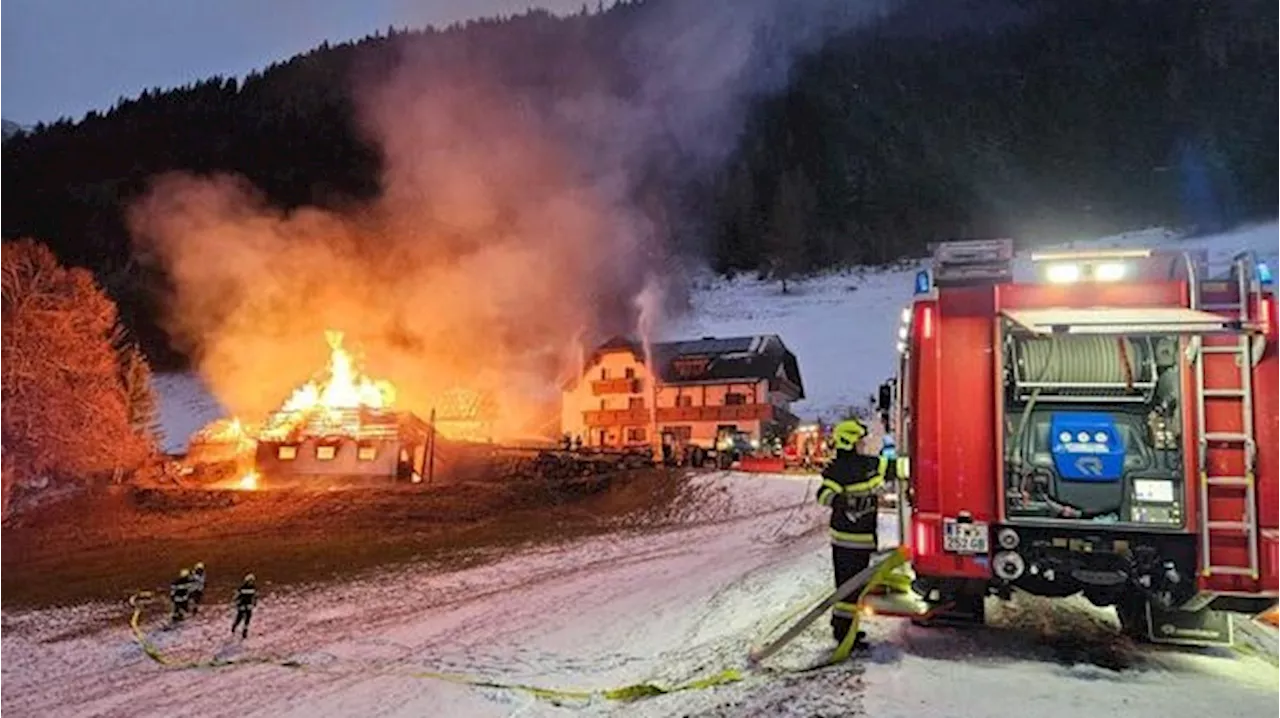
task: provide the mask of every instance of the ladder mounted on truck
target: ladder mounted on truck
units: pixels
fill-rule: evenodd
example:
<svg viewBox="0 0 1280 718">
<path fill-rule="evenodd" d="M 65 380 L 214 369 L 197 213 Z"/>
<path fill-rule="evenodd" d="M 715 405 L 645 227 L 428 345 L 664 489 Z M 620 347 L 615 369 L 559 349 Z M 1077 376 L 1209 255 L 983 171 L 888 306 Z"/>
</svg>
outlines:
<svg viewBox="0 0 1280 718">
<path fill-rule="evenodd" d="M 1206 280 L 1192 284 L 1191 307 L 1233 318 L 1241 330 L 1235 336 L 1198 337 L 1194 344 L 1199 483 L 1201 575 L 1235 575 L 1257 580 L 1260 574 L 1258 503 L 1256 480 L 1257 447 L 1254 429 L 1253 369 L 1262 348 L 1255 311 L 1265 311 L 1262 299 L 1263 283 L 1257 272 L 1258 261 L 1252 251 L 1235 255 L 1229 282 Z M 1244 562 L 1220 560 L 1224 548 L 1245 543 Z M 1234 408 L 1210 411 L 1210 402 Z M 1226 506 L 1226 510 L 1213 511 L 1215 506 Z"/>
</svg>

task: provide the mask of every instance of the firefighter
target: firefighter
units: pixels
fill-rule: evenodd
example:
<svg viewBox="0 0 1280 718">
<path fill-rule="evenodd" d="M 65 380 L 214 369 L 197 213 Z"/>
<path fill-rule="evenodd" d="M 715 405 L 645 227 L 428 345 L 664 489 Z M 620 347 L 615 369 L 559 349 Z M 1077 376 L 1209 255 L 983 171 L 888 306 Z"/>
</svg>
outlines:
<svg viewBox="0 0 1280 718">
<path fill-rule="evenodd" d="M 830 529 L 834 580 L 837 587 L 867 567 L 877 547 L 877 522 L 878 496 L 885 483 L 889 465 L 888 458 L 869 456 L 858 451 L 858 447 L 868 433 L 867 426 L 857 419 L 849 419 L 836 424 L 833 433 L 835 457 L 822 472 L 823 480 L 816 497 L 818 504 L 831 508 Z M 834 604 L 831 621 L 833 636 L 838 643 L 844 640 L 854 624 L 857 613 L 857 604 L 850 600 Z M 855 638 L 857 647 L 865 647 L 865 632 L 859 631 Z"/>
<path fill-rule="evenodd" d="M 173 623 L 181 622 L 184 618 L 189 607 L 191 584 L 191 571 L 183 567 L 179 573 L 178 577 L 170 583 L 170 596 L 172 604 L 172 612 L 171 619 Z"/>
<path fill-rule="evenodd" d="M 257 594 L 254 574 L 248 573 L 235 593 L 234 600 L 236 611 L 236 616 L 231 631 L 233 637 L 242 622 L 241 638 L 246 639 L 250 623 L 257 598 Z"/>
<path fill-rule="evenodd" d="M 203 562 L 197 562 L 193 568 L 190 577 L 190 612 L 193 617 L 197 614 L 204 594 L 206 579 L 205 567 Z"/>
</svg>

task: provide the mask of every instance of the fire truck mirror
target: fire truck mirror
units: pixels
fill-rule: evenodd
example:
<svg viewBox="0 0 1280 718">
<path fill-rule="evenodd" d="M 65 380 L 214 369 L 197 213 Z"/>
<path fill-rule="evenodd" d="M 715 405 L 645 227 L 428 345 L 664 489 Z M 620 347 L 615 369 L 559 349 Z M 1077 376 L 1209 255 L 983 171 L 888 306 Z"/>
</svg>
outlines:
<svg viewBox="0 0 1280 718">
<path fill-rule="evenodd" d="M 879 386 L 878 400 L 877 407 L 879 411 L 886 412 L 890 410 L 892 405 L 892 382 L 886 382 Z"/>
</svg>

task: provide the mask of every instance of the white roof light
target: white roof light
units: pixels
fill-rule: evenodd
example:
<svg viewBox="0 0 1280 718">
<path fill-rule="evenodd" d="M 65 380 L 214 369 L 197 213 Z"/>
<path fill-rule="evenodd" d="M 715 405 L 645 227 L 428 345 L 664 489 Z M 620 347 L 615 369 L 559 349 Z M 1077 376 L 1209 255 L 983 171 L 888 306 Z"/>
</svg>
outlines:
<svg viewBox="0 0 1280 718">
<path fill-rule="evenodd" d="M 1065 263 L 1050 265 L 1046 271 L 1046 277 L 1050 282 L 1060 284 L 1077 282 L 1080 277 L 1080 269 L 1079 265 L 1072 263 Z"/>
<path fill-rule="evenodd" d="M 1108 282 L 1121 280 L 1126 274 L 1126 266 L 1120 263 L 1110 262 L 1096 265 L 1093 269 L 1093 276 L 1095 280 Z"/>
<path fill-rule="evenodd" d="M 904 307 L 901 313 L 901 320 L 903 324 L 909 324 L 911 320 L 911 307 Z"/>
</svg>

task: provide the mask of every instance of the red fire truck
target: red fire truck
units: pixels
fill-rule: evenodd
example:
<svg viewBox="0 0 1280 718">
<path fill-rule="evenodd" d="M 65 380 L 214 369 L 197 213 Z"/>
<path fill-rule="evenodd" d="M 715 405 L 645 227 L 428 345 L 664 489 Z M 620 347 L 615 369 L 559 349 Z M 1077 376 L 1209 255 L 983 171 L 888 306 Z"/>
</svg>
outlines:
<svg viewBox="0 0 1280 718">
<path fill-rule="evenodd" d="M 982 621 L 985 596 L 1010 597 L 1014 588 L 1049 598 L 1082 594 L 1097 606 L 1115 606 L 1124 631 L 1151 641 L 1194 644 L 1231 642 L 1230 612 L 1260 613 L 1276 604 L 1278 517 L 1277 307 L 1269 270 L 1249 253 L 1237 255 L 1226 278 L 1208 279 L 1206 256 L 1155 250 L 1118 250 L 1018 256 L 1009 240 L 944 242 L 935 249 L 931 267 L 916 276 L 916 291 L 899 327 L 899 374 L 880 389 L 881 408 L 897 441 L 907 500 L 898 502 L 903 542 L 911 548 L 916 592 L 946 621 Z"/>
</svg>

